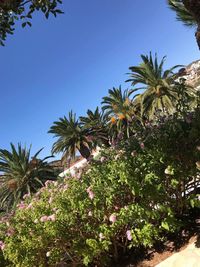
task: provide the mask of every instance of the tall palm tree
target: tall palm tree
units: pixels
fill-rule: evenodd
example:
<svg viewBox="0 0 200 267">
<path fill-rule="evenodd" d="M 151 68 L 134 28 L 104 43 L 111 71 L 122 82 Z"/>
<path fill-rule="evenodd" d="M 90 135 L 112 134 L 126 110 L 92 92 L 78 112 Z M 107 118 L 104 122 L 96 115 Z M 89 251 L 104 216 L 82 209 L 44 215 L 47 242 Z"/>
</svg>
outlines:
<svg viewBox="0 0 200 267">
<path fill-rule="evenodd" d="M 135 111 L 132 104 L 130 97 L 129 99 L 130 92 L 131 91 L 127 90 L 122 91 L 121 86 L 118 88 L 114 88 L 109 90 L 109 95 L 104 97 L 103 96 L 102 106 L 102 110 L 106 113 L 109 118 L 110 116 L 110 123 L 112 131 L 112 133 L 117 132 L 121 132 L 125 133 L 127 137 L 130 135 L 130 122 L 132 121 L 132 117 L 135 116 Z"/>
<path fill-rule="evenodd" d="M 129 92 L 128 90 L 124 90 L 123 93 L 120 85 L 119 88 L 117 88 L 109 89 L 108 94 L 109 92 L 109 96 L 107 96 L 103 97 L 103 102 L 102 100 L 103 107 L 102 105 L 102 110 L 107 112 L 107 115 L 114 115 L 117 117 L 119 117 L 122 113 L 124 116 L 128 114 L 129 109 L 130 105 Z"/>
<path fill-rule="evenodd" d="M 103 144 L 107 146 L 109 145 L 109 141 L 108 124 L 108 116 L 101 111 L 100 111 L 98 107 L 97 107 L 94 112 L 88 109 L 86 117 L 81 116 L 80 119 L 81 125 L 82 125 L 84 129 L 88 130 L 90 136 L 93 141 L 94 149 L 97 145 L 100 146 Z"/>
<path fill-rule="evenodd" d="M 64 157 L 68 157 L 75 158 L 76 153 L 79 152 L 84 158 L 88 159 L 91 155 L 92 141 L 89 134 L 88 129 L 86 129 L 81 125 L 80 121 L 76 119 L 76 114 L 75 114 L 71 111 L 68 118 L 65 116 L 57 121 L 54 122 L 49 131 L 49 133 L 51 133 L 55 135 L 53 136 L 58 138 L 56 142 L 53 145 L 52 149 L 52 153 L 58 153 L 62 152 Z"/>
<path fill-rule="evenodd" d="M 142 86 L 136 89 L 145 91 L 140 94 L 135 96 L 133 102 L 137 107 L 140 102 L 141 113 L 142 117 L 144 115 L 150 118 L 152 118 L 155 111 L 158 109 L 169 112 L 169 113 L 173 111 L 175 106 L 177 95 L 174 86 L 173 87 L 174 81 L 174 75 L 173 71 L 180 66 L 179 65 L 175 66 L 165 71 L 163 69 L 165 58 L 164 56 L 159 64 L 156 54 L 154 60 L 153 58 L 151 52 L 149 56 L 141 55 L 142 63 L 138 66 L 134 66 L 130 67 L 131 73 L 129 73 L 130 77 L 126 82 L 131 82 L 131 85 L 134 86 L 138 84 Z"/>
<path fill-rule="evenodd" d="M 177 19 L 181 21 L 187 26 L 191 27 L 192 26 L 196 26 L 197 28 L 195 35 L 199 49 L 200 49 L 200 0 L 168 0 L 168 3 L 171 9 L 175 11 L 177 15 Z"/>
<path fill-rule="evenodd" d="M 15 204 L 22 198 L 24 194 L 29 194 L 35 192 L 44 185 L 46 180 L 52 180 L 56 179 L 56 175 L 52 167 L 51 168 L 46 160 L 51 157 L 46 157 L 42 160 L 38 159 L 38 156 L 42 149 L 41 149 L 31 158 L 30 156 L 31 148 L 27 149 L 22 147 L 21 144 L 18 144 L 17 149 L 11 142 L 11 151 L 4 149 L 0 149 L 0 170 L 1 174 L 0 179 L 1 186 L 0 187 L 0 206 L 3 207 L 8 206 L 5 208 L 9 209 Z"/>
</svg>

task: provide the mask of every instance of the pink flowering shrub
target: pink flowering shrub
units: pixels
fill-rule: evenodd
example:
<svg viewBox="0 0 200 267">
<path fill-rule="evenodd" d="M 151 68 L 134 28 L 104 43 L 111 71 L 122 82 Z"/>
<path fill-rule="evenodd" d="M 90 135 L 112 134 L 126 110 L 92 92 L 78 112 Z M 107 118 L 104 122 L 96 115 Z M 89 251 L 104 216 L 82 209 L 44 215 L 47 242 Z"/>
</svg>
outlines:
<svg viewBox="0 0 200 267">
<path fill-rule="evenodd" d="M 158 240 L 163 239 L 167 232 L 172 232 L 177 230 L 180 224 L 179 219 L 181 214 L 186 214 L 191 207 L 200 207 L 199 178 L 200 167 L 195 163 L 200 161 L 199 139 L 200 127 L 200 112 L 198 117 L 192 116 L 191 123 L 186 122 L 179 117 L 169 118 L 159 124 L 148 124 L 148 128 L 142 129 L 141 133 L 127 140 L 118 147 L 108 149 L 101 152 L 104 161 L 93 161 L 78 179 L 74 177 L 65 179 L 61 182 L 49 182 L 36 194 L 26 198 L 19 205 L 14 215 L 10 218 L 1 222 L 0 227 L 0 255 L 4 256 L 4 260 L 9 261 L 11 266 L 19 266 L 40 267 L 64 265 L 69 266 L 109 266 L 110 262 L 116 261 L 131 248 L 150 247 Z M 0 256 L 0 267 L 2 265 Z"/>
<path fill-rule="evenodd" d="M 167 204 L 163 205 L 163 200 L 168 198 L 160 183 L 160 190 L 155 194 L 158 184 L 156 176 L 152 174 L 151 179 L 145 182 L 139 174 L 133 170 L 133 166 L 135 158 L 125 153 L 121 154 L 116 162 L 115 160 L 117 153 L 113 150 L 109 150 L 104 152 L 106 160 L 103 164 L 98 161 L 90 166 L 90 172 L 84 173 L 80 181 L 74 178 L 69 178 L 61 182 L 54 182 L 46 183 L 45 187 L 41 189 L 39 193 L 25 199 L 19 205 L 14 216 L 9 221 L 9 226 L 4 222 L 0 237 L 3 236 L 2 241 L 5 246 L 3 250 L 4 257 L 10 261 L 14 266 L 47 266 L 48 263 L 51 267 L 63 262 L 70 266 L 76 264 L 80 266 L 87 265 L 91 263 L 100 266 L 107 266 L 110 260 L 117 259 L 122 251 L 120 247 L 124 247 L 123 252 L 132 247 L 144 246 L 149 247 L 162 236 L 162 232 L 176 229 L 176 221 L 174 217 L 173 210 Z M 156 204 L 159 208 L 154 208 Z M 144 171 L 144 167 L 140 168 Z M 170 223 L 170 230 L 168 226 Z"/>
</svg>

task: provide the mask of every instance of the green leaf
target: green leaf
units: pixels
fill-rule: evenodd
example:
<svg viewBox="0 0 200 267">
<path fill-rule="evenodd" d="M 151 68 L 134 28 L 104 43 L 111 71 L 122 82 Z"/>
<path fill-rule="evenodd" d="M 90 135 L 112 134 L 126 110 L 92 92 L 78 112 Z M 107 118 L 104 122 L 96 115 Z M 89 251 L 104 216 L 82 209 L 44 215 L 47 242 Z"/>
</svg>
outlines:
<svg viewBox="0 0 200 267">
<path fill-rule="evenodd" d="M 164 229 L 169 231 L 169 226 L 167 222 L 165 221 L 164 220 L 161 224 L 161 225 Z"/>
</svg>

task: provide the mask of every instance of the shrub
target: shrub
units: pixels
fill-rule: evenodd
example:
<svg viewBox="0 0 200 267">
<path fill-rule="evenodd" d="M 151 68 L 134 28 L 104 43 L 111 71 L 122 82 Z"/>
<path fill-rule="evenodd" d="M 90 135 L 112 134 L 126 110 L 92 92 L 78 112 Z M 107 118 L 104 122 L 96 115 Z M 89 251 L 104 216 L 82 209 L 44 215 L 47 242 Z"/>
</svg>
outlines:
<svg viewBox="0 0 200 267">
<path fill-rule="evenodd" d="M 55 182 L 47 181 L 44 188 L 34 195 L 28 197 L 19 204 L 14 216 L 1 224 L 1 245 L 5 259 L 11 262 L 15 267 L 48 266 L 58 266 L 63 263 L 67 266 L 108 266 L 112 260 L 117 261 L 121 255 L 131 248 L 150 247 L 158 240 L 163 239 L 167 232 L 176 231 L 182 224 L 181 215 L 186 213 L 191 206 L 200 207 L 200 195 L 198 195 L 199 175 L 199 164 L 200 153 L 199 145 L 200 119 L 199 110 L 182 117 L 176 115 L 166 118 L 161 118 L 156 122 L 151 122 L 133 137 L 121 144 L 121 148 L 106 149 L 102 151 L 100 160 L 93 161 L 83 172 L 82 177 L 66 177 L 62 182 Z"/>
<path fill-rule="evenodd" d="M 24 202 L 20 203 L 14 217 L 7 224 L 7 233 L 3 241 L 5 242 L 4 255 L 9 260 L 16 266 L 54 266 L 62 261 L 68 264 L 87 265 L 92 262 L 97 265 L 104 266 L 114 257 L 116 261 L 121 252 L 125 252 L 127 248 L 142 246 L 151 246 L 155 240 L 159 239 L 163 229 L 170 231 L 175 230 L 177 226 L 173 211 L 167 201 L 168 197 L 161 179 L 154 173 L 148 173 L 144 164 L 140 164 L 140 171 L 133 167 L 135 159 L 125 154 L 121 155 L 116 155 L 115 151 L 109 151 L 109 155 L 103 155 L 107 160 L 103 163 L 94 163 L 88 172 L 84 174 L 81 180 L 68 178 L 63 182 L 59 184 L 56 182 L 46 183 L 46 187 L 39 191 L 37 195 L 27 198 Z"/>
</svg>

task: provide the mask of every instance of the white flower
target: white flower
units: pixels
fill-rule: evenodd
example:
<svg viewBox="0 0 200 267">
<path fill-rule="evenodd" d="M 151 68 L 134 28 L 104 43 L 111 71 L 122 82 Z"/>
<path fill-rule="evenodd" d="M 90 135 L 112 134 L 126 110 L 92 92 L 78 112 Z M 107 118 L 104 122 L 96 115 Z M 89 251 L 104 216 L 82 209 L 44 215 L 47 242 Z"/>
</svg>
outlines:
<svg viewBox="0 0 200 267">
<path fill-rule="evenodd" d="M 200 168 L 200 161 L 197 161 L 196 164 L 197 167 Z"/>
<path fill-rule="evenodd" d="M 106 157 L 101 157 L 100 161 L 103 162 L 106 160 Z"/>
<path fill-rule="evenodd" d="M 51 253 L 49 250 L 46 254 L 47 257 L 50 257 Z"/>
<path fill-rule="evenodd" d="M 101 234 L 100 232 L 99 236 L 100 240 L 104 239 L 105 238 L 102 232 Z"/>
</svg>

